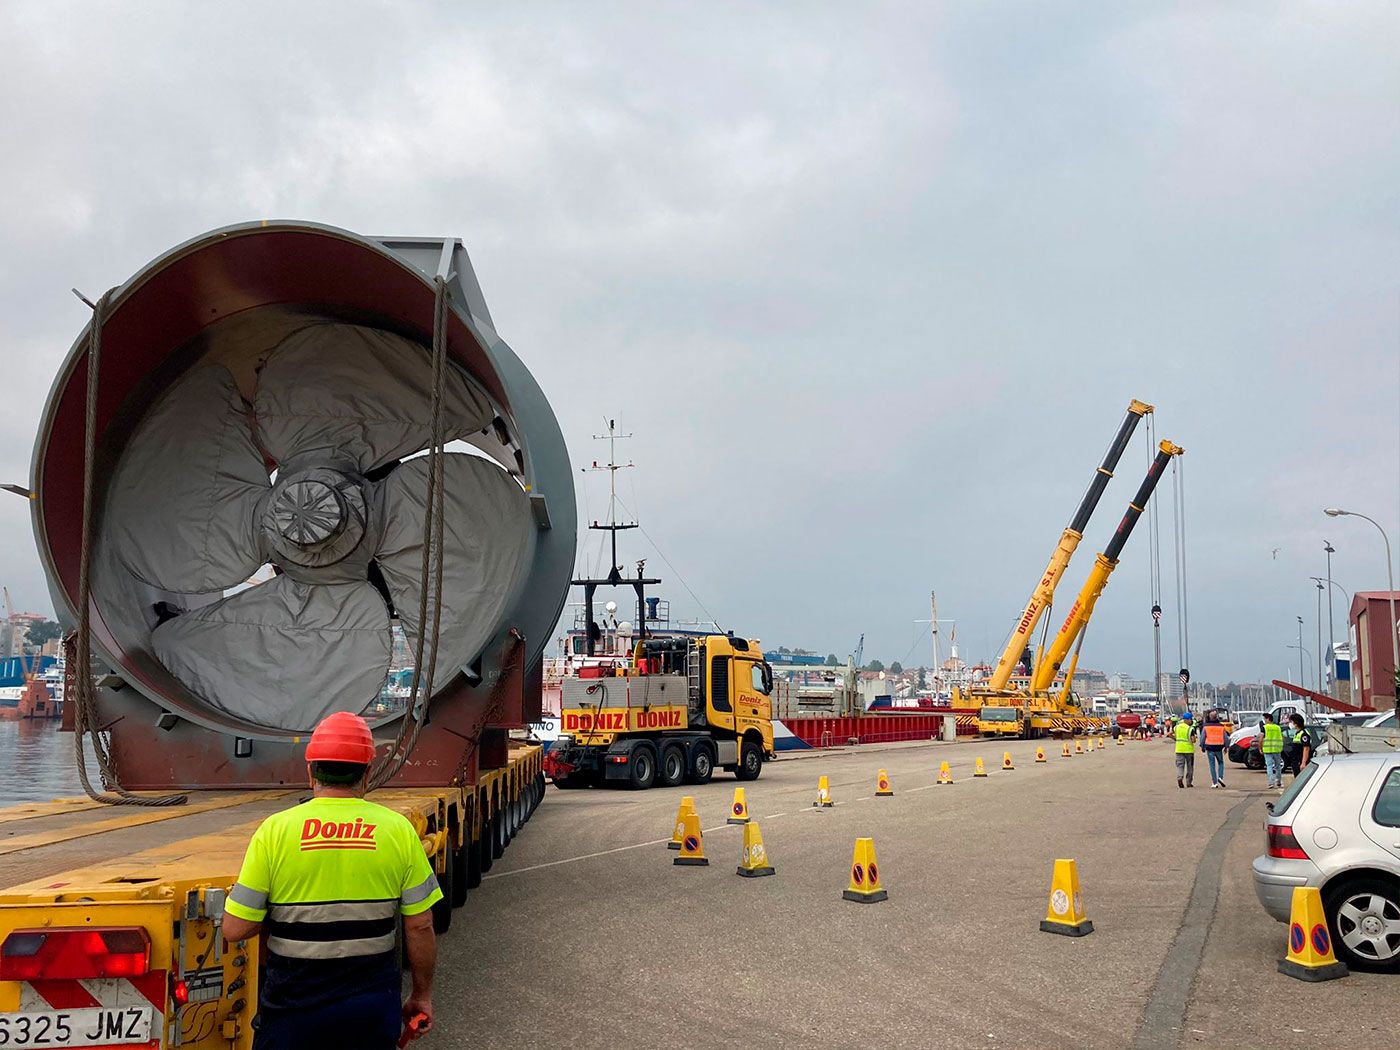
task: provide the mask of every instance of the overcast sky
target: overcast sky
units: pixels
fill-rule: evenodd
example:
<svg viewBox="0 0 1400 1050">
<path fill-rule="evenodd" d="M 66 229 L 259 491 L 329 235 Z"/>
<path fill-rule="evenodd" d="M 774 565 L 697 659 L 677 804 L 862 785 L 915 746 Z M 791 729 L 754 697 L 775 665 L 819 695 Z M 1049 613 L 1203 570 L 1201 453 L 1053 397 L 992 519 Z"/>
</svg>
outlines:
<svg viewBox="0 0 1400 1050">
<path fill-rule="evenodd" d="M 674 616 L 712 615 L 743 634 L 845 656 L 865 632 L 867 657 L 925 663 L 929 590 L 970 658 L 997 652 L 1133 396 L 1157 404 L 1157 434 L 1184 445 L 1191 671 L 1196 679 L 1296 677 L 1296 615 L 1305 615 L 1304 646 L 1316 649 L 1314 584 L 1332 540 L 1335 578 L 1347 592 L 1386 586 L 1380 537 L 1365 522 L 1323 518 L 1325 504 L 1368 512 L 1400 540 L 1400 10 L 1393 3 L 531 4 L 63 4 L 1 5 L 0 309 L 9 407 L 0 417 L 0 481 L 25 481 L 38 417 L 54 373 L 86 317 L 69 287 L 100 293 L 170 246 L 213 227 L 263 217 L 311 219 L 368 234 L 459 235 L 468 245 L 498 328 L 542 382 L 580 465 L 603 453 L 590 438 L 610 415 L 635 437 L 622 493 L 676 572 L 639 539 L 626 550 L 666 576 Z M 1150 675 L 1149 534 L 1135 533 L 1090 629 L 1082 665 Z M 8 496 L 0 504 L 0 574 L 19 607 L 50 611 L 24 504 Z M 1102 502 L 1060 595 L 1065 609 L 1140 480 L 1149 454 L 1141 431 Z M 1178 667 L 1170 485 L 1162 486 L 1165 667 Z M 603 513 L 604 488 L 581 474 L 580 512 Z"/>
</svg>

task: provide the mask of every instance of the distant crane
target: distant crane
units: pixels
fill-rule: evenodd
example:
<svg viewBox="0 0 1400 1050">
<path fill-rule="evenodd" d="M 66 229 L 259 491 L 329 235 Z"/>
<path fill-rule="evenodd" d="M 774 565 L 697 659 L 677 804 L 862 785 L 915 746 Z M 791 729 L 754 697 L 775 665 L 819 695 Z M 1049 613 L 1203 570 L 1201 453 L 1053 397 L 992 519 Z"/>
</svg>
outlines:
<svg viewBox="0 0 1400 1050">
<path fill-rule="evenodd" d="M 858 644 L 852 658 L 855 669 L 858 671 L 862 669 L 863 665 L 864 634 L 861 633 Z"/>
<path fill-rule="evenodd" d="M 4 609 L 6 618 L 6 628 L 10 633 L 11 645 L 18 649 L 23 681 L 27 683 L 32 679 L 33 675 L 24 649 L 24 645 L 22 641 L 15 647 L 15 629 L 13 608 L 7 586 L 3 588 Z"/>
</svg>

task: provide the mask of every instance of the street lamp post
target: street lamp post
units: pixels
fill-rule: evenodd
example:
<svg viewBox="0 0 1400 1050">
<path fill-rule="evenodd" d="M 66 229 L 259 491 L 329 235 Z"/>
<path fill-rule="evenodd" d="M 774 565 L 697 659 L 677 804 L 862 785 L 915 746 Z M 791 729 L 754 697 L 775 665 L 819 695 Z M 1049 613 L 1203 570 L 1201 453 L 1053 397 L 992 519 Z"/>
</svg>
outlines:
<svg viewBox="0 0 1400 1050">
<path fill-rule="evenodd" d="M 1307 675 L 1305 668 L 1304 658 L 1311 662 L 1312 656 L 1301 643 L 1287 643 L 1285 647 L 1289 649 L 1296 649 L 1299 653 L 1299 683 L 1306 681 Z"/>
<path fill-rule="evenodd" d="M 1324 513 L 1331 517 L 1354 516 L 1370 522 L 1382 536 L 1385 548 L 1387 572 L 1389 616 L 1389 630 L 1393 661 L 1391 691 L 1398 718 L 1400 718 L 1400 689 L 1397 689 L 1394 680 L 1395 676 L 1400 674 L 1400 625 L 1397 621 L 1391 550 L 1387 533 L 1378 522 L 1366 515 L 1336 508 L 1325 508 Z"/>
<path fill-rule="evenodd" d="M 1326 539 L 1324 545 L 1327 564 L 1327 573 L 1326 577 L 1329 590 L 1327 595 L 1329 610 L 1329 629 L 1328 634 L 1329 648 L 1336 643 L 1334 627 L 1333 602 L 1330 589 L 1332 587 L 1331 556 L 1336 550 Z"/>
<path fill-rule="evenodd" d="M 1304 650 L 1302 637 L 1303 625 L 1303 616 L 1297 616 L 1298 630 L 1298 641 L 1297 646 L 1299 650 L 1299 683 L 1301 684 L 1306 681 L 1303 660 Z"/>
<path fill-rule="evenodd" d="M 1323 658 L 1321 622 L 1320 618 L 1321 612 L 1321 605 L 1324 587 L 1324 581 L 1317 577 L 1308 577 L 1316 583 L 1317 595 L 1317 609 L 1316 613 L 1317 633 L 1317 646 L 1318 662 L 1317 671 L 1318 685 L 1317 692 L 1323 693 Z M 1329 650 L 1332 645 L 1329 641 Z"/>
</svg>

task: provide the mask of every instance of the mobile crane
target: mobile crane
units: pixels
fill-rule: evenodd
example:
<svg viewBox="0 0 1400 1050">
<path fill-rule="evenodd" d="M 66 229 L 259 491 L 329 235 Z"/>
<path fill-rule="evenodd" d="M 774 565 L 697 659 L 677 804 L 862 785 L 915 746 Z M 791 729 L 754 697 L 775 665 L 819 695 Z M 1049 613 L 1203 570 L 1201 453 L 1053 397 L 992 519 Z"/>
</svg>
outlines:
<svg viewBox="0 0 1400 1050">
<path fill-rule="evenodd" d="M 604 668 L 586 668 L 562 682 L 561 738 L 545 757 L 545 771 L 560 788 L 619 781 L 634 789 L 709 782 L 716 766 L 732 772 L 739 781 L 757 780 L 764 760 L 775 755 L 771 700 L 774 676 L 757 643 L 729 634 L 643 638 L 636 643 L 629 665 L 608 676 Z"/>
<path fill-rule="evenodd" d="M 1056 588 L 1110 479 L 1141 418 L 1153 411 L 1153 405 L 1134 399 L 1129 403 L 1125 417 L 1071 520 L 1064 530 L 1048 564 L 1016 624 L 992 674 L 985 685 L 966 692 L 955 690 L 954 707 L 970 703 L 979 707 L 979 731 L 985 735 L 1031 736 L 1035 731 L 1024 723 L 1025 693 L 1010 688 L 1011 678 L 1027 650 L 1034 631 L 1045 611 L 1052 603 Z"/>
</svg>

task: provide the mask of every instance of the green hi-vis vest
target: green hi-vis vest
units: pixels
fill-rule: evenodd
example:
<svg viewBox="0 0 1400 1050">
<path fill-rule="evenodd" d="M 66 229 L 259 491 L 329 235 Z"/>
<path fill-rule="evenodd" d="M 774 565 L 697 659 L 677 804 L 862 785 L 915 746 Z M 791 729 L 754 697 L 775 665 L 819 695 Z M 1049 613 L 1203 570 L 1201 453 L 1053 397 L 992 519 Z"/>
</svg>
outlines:
<svg viewBox="0 0 1400 1050">
<path fill-rule="evenodd" d="M 1275 723 L 1265 723 L 1263 738 L 1261 744 L 1261 751 L 1265 754 L 1281 754 L 1283 750 L 1283 736 L 1281 727 Z"/>
<path fill-rule="evenodd" d="M 1175 752 L 1179 754 L 1190 754 L 1194 750 L 1191 740 L 1192 724 L 1182 721 L 1177 724 L 1174 730 L 1175 740 Z"/>
</svg>

